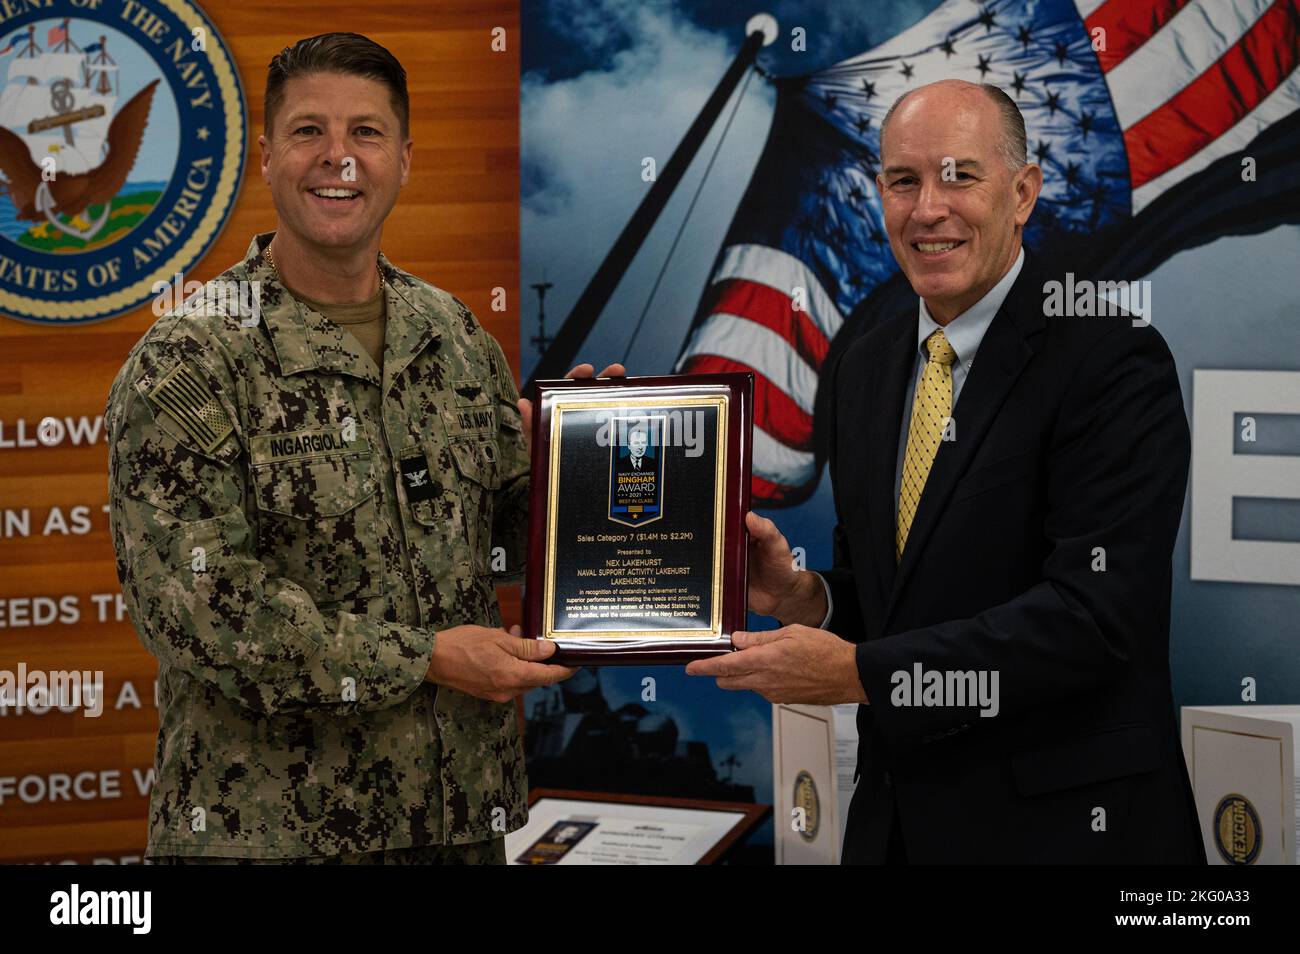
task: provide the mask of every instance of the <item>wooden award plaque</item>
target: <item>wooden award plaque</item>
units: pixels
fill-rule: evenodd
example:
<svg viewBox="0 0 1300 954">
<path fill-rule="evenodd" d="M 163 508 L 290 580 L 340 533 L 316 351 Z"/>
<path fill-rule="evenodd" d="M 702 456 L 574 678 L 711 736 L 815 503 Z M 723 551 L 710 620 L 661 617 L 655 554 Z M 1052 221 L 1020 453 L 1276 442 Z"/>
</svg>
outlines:
<svg viewBox="0 0 1300 954">
<path fill-rule="evenodd" d="M 533 422 L 529 554 L 525 595 L 525 636 L 555 641 L 558 651 L 550 660 L 567 665 L 677 664 L 730 651 L 730 634 L 746 624 L 747 536 L 744 520 L 750 501 L 753 375 L 727 374 L 540 381 L 535 388 Z"/>
</svg>

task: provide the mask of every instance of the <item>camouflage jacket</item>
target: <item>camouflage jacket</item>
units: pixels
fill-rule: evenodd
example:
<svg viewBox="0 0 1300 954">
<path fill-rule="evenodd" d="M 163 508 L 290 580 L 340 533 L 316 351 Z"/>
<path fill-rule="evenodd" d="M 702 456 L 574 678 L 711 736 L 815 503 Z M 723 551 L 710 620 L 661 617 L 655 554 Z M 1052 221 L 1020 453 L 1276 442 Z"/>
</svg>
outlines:
<svg viewBox="0 0 1300 954">
<path fill-rule="evenodd" d="M 260 251 L 271 236 L 255 237 L 245 261 L 212 280 L 186 307 L 162 316 L 132 350 L 108 397 L 110 521 L 125 602 L 143 644 L 160 662 L 160 728 L 150 809 L 149 854 L 269 858 L 335 854 L 487 839 L 523 825 L 527 815 L 523 756 L 513 704 L 496 704 L 424 682 L 437 631 L 462 624 L 500 625 L 493 584 L 521 573 L 526 543 L 528 466 L 512 376 L 499 346 L 458 299 L 380 260 L 388 318 L 383 376 L 355 339 L 287 293 Z M 238 282 L 260 283 L 259 313 L 230 307 Z"/>
</svg>

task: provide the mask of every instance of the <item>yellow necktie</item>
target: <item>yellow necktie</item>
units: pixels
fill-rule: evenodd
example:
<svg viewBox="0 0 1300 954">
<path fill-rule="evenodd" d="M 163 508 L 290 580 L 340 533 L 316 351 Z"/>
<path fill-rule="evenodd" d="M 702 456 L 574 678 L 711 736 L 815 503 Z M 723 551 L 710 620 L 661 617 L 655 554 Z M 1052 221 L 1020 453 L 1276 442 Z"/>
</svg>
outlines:
<svg viewBox="0 0 1300 954">
<path fill-rule="evenodd" d="M 896 536 L 896 559 L 900 560 L 921 495 L 942 437 L 945 425 L 952 412 L 952 365 L 957 355 L 941 330 L 936 330 L 926 341 L 929 357 L 916 391 L 910 424 L 901 480 Z"/>
</svg>

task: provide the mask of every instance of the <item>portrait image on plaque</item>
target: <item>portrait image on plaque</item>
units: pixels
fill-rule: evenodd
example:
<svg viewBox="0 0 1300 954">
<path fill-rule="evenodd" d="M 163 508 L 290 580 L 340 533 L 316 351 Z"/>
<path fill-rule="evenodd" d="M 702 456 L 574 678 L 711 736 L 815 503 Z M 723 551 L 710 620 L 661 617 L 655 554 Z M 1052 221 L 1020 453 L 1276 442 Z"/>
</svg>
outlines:
<svg viewBox="0 0 1300 954">
<path fill-rule="evenodd" d="M 657 438 L 665 432 L 667 419 L 661 416 L 652 418 L 613 418 L 613 430 L 624 442 L 610 441 L 611 462 L 610 475 L 609 515 L 611 520 L 629 526 L 641 526 L 661 517 L 664 474 L 663 469 L 664 458 L 656 441 L 652 441 L 652 434 Z"/>
<path fill-rule="evenodd" d="M 515 864 L 544 865 L 556 864 L 566 855 L 584 838 L 597 827 L 597 823 L 590 821 L 565 819 L 555 823 L 521 855 L 516 860 Z"/>
<path fill-rule="evenodd" d="M 529 561 L 524 620 L 529 635 L 557 642 L 556 661 L 589 664 L 677 662 L 730 650 L 730 631 L 743 626 L 746 544 L 743 517 L 748 505 L 751 441 L 750 400 L 752 377 L 745 374 L 539 382 L 535 407 Z"/>
</svg>

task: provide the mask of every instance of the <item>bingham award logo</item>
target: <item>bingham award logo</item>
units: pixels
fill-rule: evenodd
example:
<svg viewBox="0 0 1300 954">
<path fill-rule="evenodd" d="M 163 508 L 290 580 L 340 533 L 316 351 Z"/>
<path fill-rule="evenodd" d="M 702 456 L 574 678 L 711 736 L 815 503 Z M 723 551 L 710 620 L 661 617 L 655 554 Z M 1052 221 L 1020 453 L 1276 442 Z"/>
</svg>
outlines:
<svg viewBox="0 0 1300 954">
<path fill-rule="evenodd" d="M 615 418 L 610 432 L 618 436 L 611 441 L 609 506 L 607 519 L 628 526 L 640 526 L 660 519 L 663 515 L 664 469 L 664 449 L 661 437 L 664 433 L 664 418 L 659 415 L 641 418 Z"/>
<path fill-rule="evenodd" d="M 0 5 L 0 314 L 53 325 L 111 319 L 151 299 L 155 283 L 186 272 L 207 252 L 230 214 L 241 178 L 247 138 L 247 118 L 243 92 L 227 47 L 203 12 L 188 0 L 53 0 L 43 4 Z"/>
</svg>

